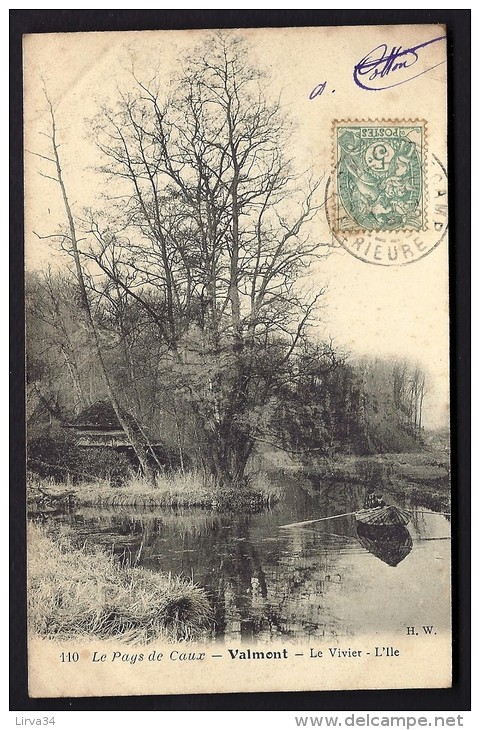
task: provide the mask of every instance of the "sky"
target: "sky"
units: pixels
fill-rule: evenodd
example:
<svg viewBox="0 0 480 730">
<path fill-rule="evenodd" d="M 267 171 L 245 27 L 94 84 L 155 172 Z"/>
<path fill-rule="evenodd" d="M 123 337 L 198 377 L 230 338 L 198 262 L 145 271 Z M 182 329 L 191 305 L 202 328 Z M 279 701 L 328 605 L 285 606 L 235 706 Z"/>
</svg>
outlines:
<svg viewBox="0 0 480 730">
<path fill-rule="evenodd" d="M 147 82 L 156 75 L 167 84 L 181 73 L 179 60 L 183 52 L 193 53 L 203 31 L 145 31 L 124 33 L 79 33 L 25 36 L 24 46 L 25 64 L 25 107 L 26 265 L 28 269 L 65 265 L 52 244 L 35 236 L 51 234 L 62 219 L 61 199 L 55 183 L 38 175 L 47 172 L 49 163 L 31 153 L 48 154 L 48 111 L 44 93 L 45 88 L 55 108 L 66 184 L 75 213 L 97 204 L 105 182 L 96 170 L 100 156 L 90 135 L 91 122 L 104 102 L 110 103 L 132 84 L 131 71 Z M 272 98 L 281 93 L 281 102 L 297 129 L 288 152 L 301 168 L 308 168 L 326 181 L 333 171 L 333 120 L 358 119 L 419 119 L 427 121 L 429 149 L 446 164 L 446 100 L 445 69 L 442 65 L 403 86 L 370 94 L 353 84 L 351 70 L 357 60 L 386 39 L 382 26 L 370 29 L 372 38 L 340 28 L 257 30 L 241 31 L 250 43 L 253 61 L 265 71 Z M 311 286 L 326 287 L 320 334 L 333 337 L 335 344 L 353 357 L 370 356 L 405 358 L 421 365 L 427 374 L 427 392 L 424 409 L 424 423 L 428 428 L 445 427 L 448 422 L 449 333 L 448 302 L 448 253 L 446 239 L 427 256 L 406 266 L 383 267 L 361 261 L 337 244 L 329 256 L 312 267 Z M 319 243 L 334 241 L 323 210 L 314 221 Z M 396 44 L 411 42 L 412 28 L 396 26 Z M 319 84 L 325 84 L 324 92 L 312 100 L 309 93 Z"/>
</svg>

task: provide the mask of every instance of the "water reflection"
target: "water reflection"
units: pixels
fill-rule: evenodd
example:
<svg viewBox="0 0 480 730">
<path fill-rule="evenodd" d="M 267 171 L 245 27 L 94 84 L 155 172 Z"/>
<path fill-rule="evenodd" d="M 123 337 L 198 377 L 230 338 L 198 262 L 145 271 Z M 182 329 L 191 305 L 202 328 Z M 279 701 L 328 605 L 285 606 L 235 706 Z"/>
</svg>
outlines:
<svg viewBox="0 0 480 730">
<path fill-rule="evenodd" d="M 394 526 L 377 526 L 358 523 L 357 528 L 357 536 L 361 545 L 372 554 L 390 566 L 395 567 L 408 556 L 412 549 L 413 545 L 412 537 L 406 527 L 398 525 Z"/>
<path fill-rule="evenodd" d="M 287 531 L 278 529 L 279 525 L 311 518 L 355 511 L 362 503 L 365 489 L 348 485 L 326 485 L 308 482 L 308 489 L 298 481 L 285 485 L 285 499 L 268 512 L 252 515 L 216 514 L 198 510 L 157 511 L 140 513 L 125 509 L 115 512 L 90 508 L 60 518 L 71 525 L 80 544 L 87 541 L 108 546 L 125 560 L 151 569 L 189 577 L 205 589 L 214 608 L 215 622 L 213 634 L 218 641 L 269 641 L 279 637 L 300 639 L 359 635 L 366 632 L 398 631 L 400 627 L 423 622 L 447 629 L 450 618 L 449 583 L 449 539 L 449 533 L 449 524 L 442 516 L 415 513 L 410 526 L 377 533 L 356 523 L 353 515 Z"/>
</svg>

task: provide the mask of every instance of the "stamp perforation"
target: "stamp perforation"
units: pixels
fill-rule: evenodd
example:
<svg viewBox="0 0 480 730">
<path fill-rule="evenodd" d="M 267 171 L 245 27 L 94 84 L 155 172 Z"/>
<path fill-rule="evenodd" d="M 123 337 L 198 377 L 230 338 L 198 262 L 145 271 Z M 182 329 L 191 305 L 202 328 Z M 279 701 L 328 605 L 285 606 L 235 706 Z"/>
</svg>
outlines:
<svg viewBox="0 0 480 730">
<path fill-rule="evenodd" d="M 337 172 L 339 161 L 337 129 L 342 126 L 354 128 L 358 126 L 385 127 L 421 127 L 422 131 L 421 138 L 420 162 L 421 178 L 421 195 L 420 204 L 422 224 L 420 228 L 413 225 L 407 225 L 399 227 L 388 227 L 368 228 L 357 224 L 345 229 L 337 225 L 340 218 L 340 205 L 348 219 L 354 223 L 358 223 L 345 207 L 338 189 L 338 181 L 335 175 L 335 181 L 333 201 L 334 202 L 333 221 L 335 230 L 339 233 L 359 234 L 369 232 L 397 233 L 402 231 L 414 232 L 425 231 L 428 227 L 428 157 L 428 122 L 424 119 L 410 119 L 406 118 L 384 119 L 356 119 L 350 118 L 346 119 L 334 119 L 332 123 L 332 169 Z"/>
</svg>

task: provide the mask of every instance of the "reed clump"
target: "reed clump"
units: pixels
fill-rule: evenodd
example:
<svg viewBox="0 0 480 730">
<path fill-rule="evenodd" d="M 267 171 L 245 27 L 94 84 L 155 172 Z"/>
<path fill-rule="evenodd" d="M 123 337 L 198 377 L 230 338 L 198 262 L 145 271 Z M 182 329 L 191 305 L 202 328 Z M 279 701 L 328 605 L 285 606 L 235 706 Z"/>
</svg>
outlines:
<svg viewBox="0 0 480 730">
<path fill-rule="evenodd" d="M 212 610 L 204 591 L 187 579 L 153 572 L 143 568 L 121 565 L 111 553 L 92 547 L 74 548 L 66 535 L 51 538 L 43 527 L 29 524 L 28 547 L 28 601 L 29 630 L 32 634 L 54 639 L 69 640 L 82 637 L 87 638 L 114 639 L 132 643 L 148 643 L 155 640 L 178 641 L 194 639 L 204 635 L 212 625 Z"/>
<path fill-rule="evenodd" d="M 139 476 L 133 476 L 122 486 L 113 485 L 107 481 L 90 482 L 72 485 L 47 483 L 46 490 L 51 498 L 67 492 L 74 503 L 84 506 L 111 507 L 115 508 L 132 507 L 139 509 L 160 508 L 199 508 L 220 511 L 258 511 L 274 504 L 278 498 L 278 492 L 267 484 L 253 487 L 247 486 L 226 489 L 217 486 L 195 472 L 167 472 L 162 474 L 157 474 L 153 484 Z M 32 480 L 32 492 L 39 487 L 38 480 Z"/>
</svg>

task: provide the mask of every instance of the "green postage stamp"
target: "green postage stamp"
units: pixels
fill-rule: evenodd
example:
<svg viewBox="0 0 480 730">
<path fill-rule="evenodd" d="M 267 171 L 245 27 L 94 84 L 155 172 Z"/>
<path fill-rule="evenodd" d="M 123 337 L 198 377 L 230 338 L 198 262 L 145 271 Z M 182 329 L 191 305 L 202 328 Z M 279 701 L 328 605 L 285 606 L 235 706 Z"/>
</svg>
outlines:
<svg viewBox="0 0 480 730">
<path fill-rule="evenodd" d="M 425 121 L 334 121 L 334 142 L 336 185 L 336 206 L 334 226 L 337 231 L 397 231 L 402 230 L 419 231 L 425 229 L 425 178 L 426 148 Z"/>
</svg>

